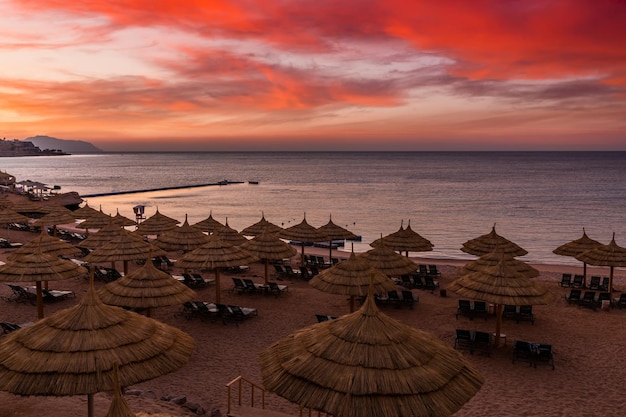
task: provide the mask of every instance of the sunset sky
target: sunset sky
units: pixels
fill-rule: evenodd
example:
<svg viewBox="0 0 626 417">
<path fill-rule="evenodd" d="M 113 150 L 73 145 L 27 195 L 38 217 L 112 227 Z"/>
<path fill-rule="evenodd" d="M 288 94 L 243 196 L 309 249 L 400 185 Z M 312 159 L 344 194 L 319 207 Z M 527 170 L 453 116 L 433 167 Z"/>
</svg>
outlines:
<svg viewBox="0 0 626 417">
<path fill-rule="evenodd" d="M 35 135 L 88 141 L 105 150 L 620 150 L 626 150 L 626 0 L 299 0 L 105 0 L 0 0 L 0 137 L 23 139 Z"/>
</svg>

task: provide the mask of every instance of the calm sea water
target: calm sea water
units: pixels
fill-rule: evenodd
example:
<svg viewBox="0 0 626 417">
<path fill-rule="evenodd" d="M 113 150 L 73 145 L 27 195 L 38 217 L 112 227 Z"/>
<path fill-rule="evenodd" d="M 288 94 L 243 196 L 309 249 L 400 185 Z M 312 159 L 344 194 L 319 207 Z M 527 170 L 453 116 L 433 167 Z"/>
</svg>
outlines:
<svg viewBox="0 0 626 417">
<path fill-rule="evenodd" d="M 615 231 L 617 243 L 626 247 L 626 152 L 572 153 L 561 152 L 539 153 L 496 152 L 464 153 L 241 153 L 135 153 L 49 157 L 0 158 L 0 169 L 16 176 L 18 181 L 28 179 L 62 187 L 62 191 L 76 191 L 81 195 L 108 192 L 211 183 L 225 180 L 245 182 L 240 184 L 89 198 L 88 203 L 93 207 L 134 218 L 132 206 L 145 204 L 148 217 L 158 208 L 161 213 L 183 221 L 186 215 L 191 225 L 209 215 L 239 230 L 258 221 L 263 213 L 268 221 L 287 227 L 299 223 L 305 215 L 310 225 L 321 226 L 329 220 L 348 228 L 364 239 L 353 247 L 358 252 L 370 249 L 368 243 L 381 236 L 397 231 L 403 222 L 432 242 L 436 249 L 427 255 L 441 258 L 472 259 L 459 250 L 465 241 L 489 232 L 495 223 L 497 232 L 525 248 L 530 253 L 522 259 L 547 263 L 580 264 L 576 260 L 551 254 L 555 247 L 581 237 L 583 226 L 591 238 L 608 243 Z M 258 181 L 258 186 L 247 182 Z"/>
</svg>

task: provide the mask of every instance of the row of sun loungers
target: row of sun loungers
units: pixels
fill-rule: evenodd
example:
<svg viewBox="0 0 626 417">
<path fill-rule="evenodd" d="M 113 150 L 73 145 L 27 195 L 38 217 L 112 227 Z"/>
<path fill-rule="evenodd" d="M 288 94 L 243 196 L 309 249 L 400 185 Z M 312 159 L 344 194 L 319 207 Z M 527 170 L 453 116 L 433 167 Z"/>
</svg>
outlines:
<svg viewBox="0 0 626 417">
<path fill-rule="evenodd" d="M 190 301 L 183 304 L 183 315 L 188 319 L 190 319 L 198 317 L 202 319 L 208 319 L 212 321 L 220 320 L 225 324 L 232 322 L 237 323 L 251 317 L 258 315 L 258 309 L 243 307 L 237 305 L 233 305 L 209 303 L 201 301 Z"/>
<path fill-rule="evenodd" d="M 563 273 L 562 278 L 559 284 L 561 287 L 576 288 L 585 288 L 585 279 L 583 275 L 574 274 L 568 273 Z M 609 277 L 591 276 L 587 286 L 586 286 L 589 290 L 604 291 L 609 291 Z"/>
<path fill-rule="evenodd" d="M 519 362 L 525 362 L 529 363 L 529 366 L 536 368 L 538 364 L 545 364 L 549 366 L 554 370 L 555 369 L 553 352 L 550 344 L 541 343 L 516 340 L 513 346 L 512 357 L 512 363 Z"/>
<path fill-rule="evenodd" d="M 267 284 L 255 283 L 252 279 L 244 278 L 238 278 L 232 277 L 233 285 L 232 291 L 238 294 L 246 293 L 247 294 L 269 294 L 277 296 L 281 295 L 284 292 L 288 292 L 288 286 L 279 284 L 270 280 Z"/>
<path fill-rule="evenodd" d="M 439 282 L 434 278 L 438 275 L 425 275 L 420 272 L 416 271 L 415 273 L 402 275 L 400 278 L 399 284 L 407 288 L 412 288 L 428 290 L 432 292 L 437 288 L 439 288 Z M 433 265 L 435 268 L 436 270 L 436 265 Z"/>
<path fill-rule="evenodd" d="M 574 304 L 593 309 L 600 308 L 605 300 L 610 305 L 612 305 L 611 294 L 610 292 L 599 292 L 587 290 L 583 293 L 581 289 L 572 289 L 569 294 L 566 295 L 567 304 Z M 620 301 L 622 299 L 621 295 L 617 302 L 619 307 L 621 308 Z M 623 301 L 626 306 L 626 296 Z"/>
<path fill-rule="evenodd" d="M 205 287 L 215 282 L 215 278 L 205 279 L 201 274 L 195 273 L 184 273 L 180 276 L 175 276 L 173 277 L 183 283 L 189 287 L 194 289 L 201 288 Z"/>
<path fill-rule="evenodd" d="M 518 324 L 522 321 L 530 321 L 534 326 L 534 318 L 533 309 L 532 305 L 524 305 L 520 306 L 508 305 L 503 306 L 502 318 L 505 319 L 515 320 Z"/>
</svg>

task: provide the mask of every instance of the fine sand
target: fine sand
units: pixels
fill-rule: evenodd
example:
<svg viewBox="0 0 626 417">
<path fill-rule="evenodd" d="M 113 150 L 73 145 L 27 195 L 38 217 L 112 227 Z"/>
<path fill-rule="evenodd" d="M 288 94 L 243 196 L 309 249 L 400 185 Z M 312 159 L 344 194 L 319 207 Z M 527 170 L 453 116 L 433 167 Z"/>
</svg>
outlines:
<svg viewBox="0 0 626 417">
<path fill-rule="evenodd" d="M 535 323 L 504 321 L 502 329 L 508 341 L 490 355 L 462 353 L 486 379 L 483 388 L 454 416 L 623 416 L 625 403 L 622 385 L 626 367 L 626 310 L 595 311 L 567 304 L 564 296 L 570 291 L 557 285 L 563 272 L 581 273 L 582 268 L 534 264 L 542 273 L 536 280 L 544 282 L 556 296 L 550 305 L 534 307 Z M 179 306 L 155 309 L 153 318 L 183 330 L 195 338 L 196 348 L 188 363 L 176 372 L 127 388 L 143 392 L 143 396 L 125 395 L 134 412 L 163 413 L 179 416 L 195 415 L 186 408 L 160 398 L 170 395 L 186 397 L 187 401 L 201 405 L 209 416 L 225 416 L 227 408 L 227 383 L 240 375 L 260 385 L 259 351 L 301 328 L 315 324 L 317 313 L 339 316 L 350 312 L 347 297 L 323 293 L 301 280 L 284 280 L 279 283 L 289 285 L 288 292 L 278 297 L 253 294 L 236 294 L 231 292 L 233 276 L 251 277 L 260 284 L 263 280 L 263 266 L 255 263 L 247 273 L 222 274 L 221 302 L 259 309 L 257 316 L 238 324 L 185 319 Z M 380 307 L 384 313 L 412 327 L 433 333 L 452 348 L 456 328 L 494 332 L 496 324 L 495 317 L 470 319 L 463 317 L 455 318 L 459 296 L 449 292 L 445 298 L 440 293 L 414 289 L 420 300 L 412 310 L 407 308 Z M 22 397 L 0 391 L 0 417 L 36 416 L 59 417 L 85 416 L 87 412 L 87 396 L 63 397 Z M 511 347 L 515 338 L 553 344 L 556 370 L 544 366 L 533 368 L 524 363 L 511 363 Z M 45 317 L 74 305 L 85 294 L 88 284 L 86 278 L 50 283 L 50 289 L 68 289 L 76 292 L 76 298 L 45 305 Z M 0 321 L 24 323 L 36 320 L 36 307 L 27 303 L 16 303 L 1 299 L 0 304 Z M 416 262 L 438 265 L 441 272 L 440 284 L 443 289 L 458 276 L 459 262 L 415 258 Z M 268 393 L 265 407 L 297 416 L 297 406 Z M 95 394 L 96 417 L 105 417 L 111 400 L 111 393 Z M 197 291 L 197 300 L 215 301 L 215 284 Z M 10 230 L 11 241 L 25 242 L 35 237 L 32 233 Z M 616 270 L 614 298 L 622 288 L 626 289 L 624 271 Z M 608 275 L 608 268 L 588 268 L 588 274 Z M 307 248 L 307 252 L 328 257 L 328 250 Z M 0 283 L 0 296 L 11 296 L 8 286 Z M 1 249 L 0 260 L 5 260 L 11 249 Z M 290 260 L 294 267 L 298 265 L 299 255 Z M 205 279 L 213 276 L 212 272 L 202 272 Z M 175 260 L 181 254 L 171 253 L 169 257 Z M 270 280 L 277 280 L 272 267 Z M 170 273 L 181 274 L 179 270 L 172 268 Z M 334 252 L 343 258 L 347 254 Z M 6 237 L 6 228 L 0 235 Z"/>
</svg>

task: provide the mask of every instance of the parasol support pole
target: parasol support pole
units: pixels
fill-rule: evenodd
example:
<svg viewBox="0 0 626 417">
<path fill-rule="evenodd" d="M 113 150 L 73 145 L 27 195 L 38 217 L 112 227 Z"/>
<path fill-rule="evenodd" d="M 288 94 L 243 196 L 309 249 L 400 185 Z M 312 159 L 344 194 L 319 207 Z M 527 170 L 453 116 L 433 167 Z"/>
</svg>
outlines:
<svg viewBox="0 0 626 417">
<path fill-rule="evenodd" d="M 42 292 L 42 281 L 36 281 L 36 296 L 37 306 L 38 320 L 43 319 L 44 317 L 43 297 Z"/>
<path fill-rule="evenodd" d="M 127 275 L 128 275 L 128 260 L 124 260 L 123 262 L 123 266 L 124 274 Z"/>
<path fill-rule="evenodd" d="M 267 258 L 265 258 L 264 267 L 265 276 L 264 277 L 264 284 L 267 285 L 268 283 L 268 277 L 269 263 L 269 259 Z"/>
<path fill-rule="evenodd" d="M 494 347 L 498 348 L 500 341 L 501 328 L 502 320 L 502 315 L 503 305 L 501 304 L 496 304 L 495 306 L 496 318 L 496 330 L 495 334 Z"/>
<path fill-rule="evenodd" d="M 305 264 L 305 242 L 303 241 L 301 241 L 301 265 L 304 266 Z"/>
<path fill-rule="evenodd" d="M 94 399 L 93 394 L 89 393 L 91 394 L 87 394 L 87 403 L 88 413 L 88 417 L 94 417 Z"/>
<path fill-rule="evenodd" d="M 587 264 L 584 262 L 583 263 L 583 288 L 586 288 L 587 268 Z"/>
<path fill-rule="evenodd" d="M 350 313 L 353 313 L 355 310 L 355 297 L 356 296 L 352 295 L 350 297 Z"/>
</svg>

